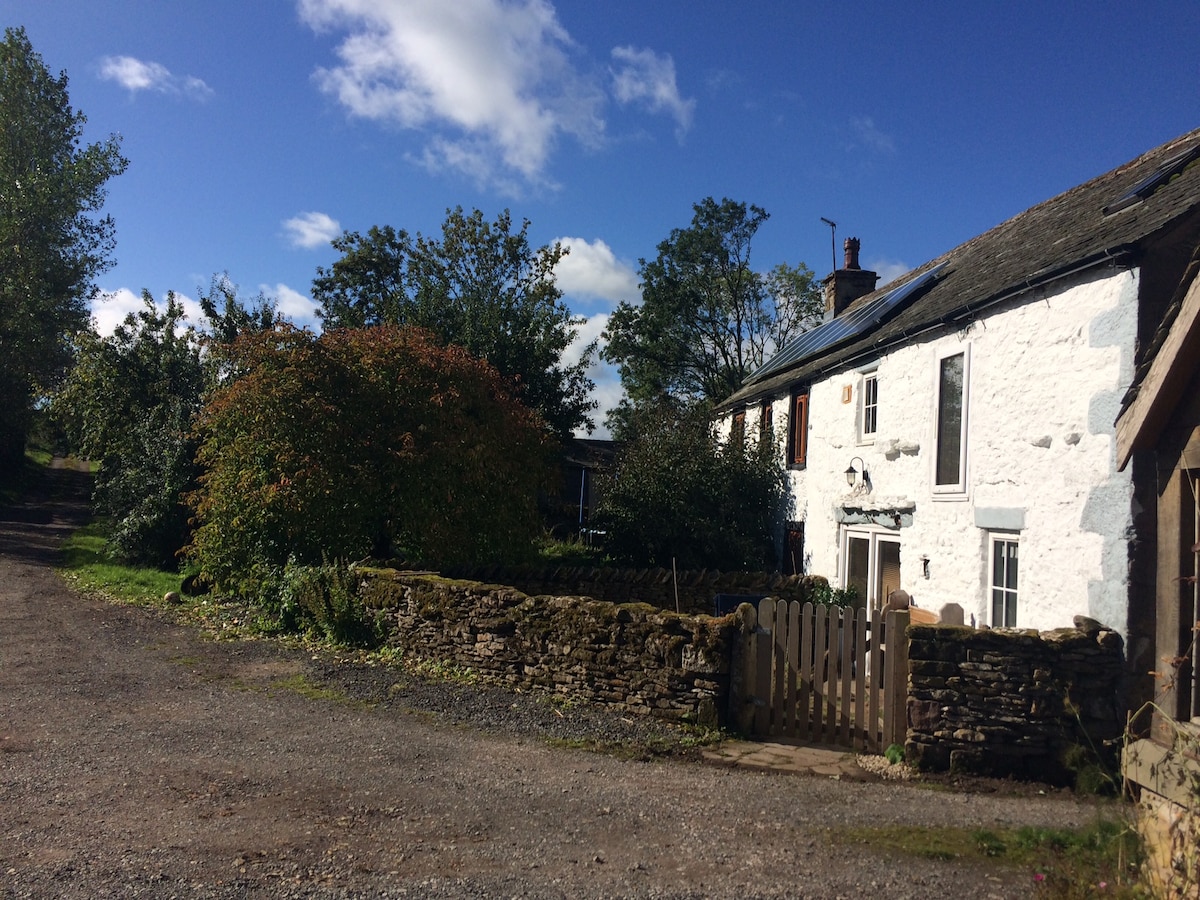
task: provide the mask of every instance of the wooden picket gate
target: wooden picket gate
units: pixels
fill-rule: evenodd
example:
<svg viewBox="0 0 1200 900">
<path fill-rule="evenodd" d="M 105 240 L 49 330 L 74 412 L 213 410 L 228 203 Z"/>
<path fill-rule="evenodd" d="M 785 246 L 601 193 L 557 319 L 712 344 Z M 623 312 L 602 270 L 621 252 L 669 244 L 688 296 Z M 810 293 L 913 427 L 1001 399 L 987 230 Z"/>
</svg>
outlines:
<svg viewBox="0 0 1200 900">
<path fill-rule="evenodd" d="M 743 616 L 742 686 L 745 714 L 741 725 L 755 737 L 841 745 L 856 750 L 880 753 L 893 743 L 905 743 L 908 649 L 906 634 L 909 612 L 845 609 L 768 598 L 760 601 L 748 620 Z"/>
</svg>

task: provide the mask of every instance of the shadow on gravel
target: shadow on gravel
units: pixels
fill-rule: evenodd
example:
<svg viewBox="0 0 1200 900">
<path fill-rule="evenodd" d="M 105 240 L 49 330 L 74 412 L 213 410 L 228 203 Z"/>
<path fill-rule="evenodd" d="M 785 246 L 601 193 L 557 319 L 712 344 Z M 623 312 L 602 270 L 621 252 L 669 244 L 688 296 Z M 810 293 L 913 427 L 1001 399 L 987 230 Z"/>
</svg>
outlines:
<svg viewBox="0 0 1200 900">
<path fill-rule="evenodd" d="M 61 559 L 61 543 L 75 530 L 88 522 L 90 515 L 89 505 L 93 484 L 93 475 L 61 466 L 38 470 L 28 484 L 24 497 L 14 505 L 0 508 L 0 554 L 24 562 L 48 566 L 57 565 Z"/>
</svg>

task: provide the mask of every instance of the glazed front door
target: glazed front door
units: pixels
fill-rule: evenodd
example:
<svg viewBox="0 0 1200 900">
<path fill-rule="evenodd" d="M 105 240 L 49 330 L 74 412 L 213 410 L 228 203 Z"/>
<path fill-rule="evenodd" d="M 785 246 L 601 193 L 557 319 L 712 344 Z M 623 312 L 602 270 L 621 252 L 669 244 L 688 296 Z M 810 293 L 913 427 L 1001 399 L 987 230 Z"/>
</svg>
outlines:
<svg viewBox="0 0 1200 900">
<path fill-rule="evenodd" d="M 894 533 L 846 527 L 843 538 L 843 560 L 842 585 L 855 588 L 859 599 L 857 605 L 872 608 L 883 605 L 891 592 L 901 587 L 900 540 Z"/>
</svg>

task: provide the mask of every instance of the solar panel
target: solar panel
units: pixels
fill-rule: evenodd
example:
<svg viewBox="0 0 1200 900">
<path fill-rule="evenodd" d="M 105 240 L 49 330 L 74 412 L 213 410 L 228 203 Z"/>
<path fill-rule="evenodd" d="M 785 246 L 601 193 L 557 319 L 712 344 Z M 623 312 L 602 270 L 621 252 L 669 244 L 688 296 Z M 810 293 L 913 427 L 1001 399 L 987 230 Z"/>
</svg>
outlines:
<svg viewBox="0 0 1200 900">
<path fill-rule="evenodd" d="M 1102 209 L 1103 215 L 1110 215 L 1149 197 L 1161 185 L 1186 168 L 1189 164 L 1200 156 L 1200 143 L 1166 161 L 1151 174 L 1131 188 L 1117 200 Z"/>
<path fill-rule="evenodd" d="M 831 320 L 802 334 L 786 345 L 773 357 L 748 377 L 747 383 L 752 383 L 802 360 L 827 350 L 874 327 L 917 291 L 932 282 L 944 267 L 946 263 L 941 263 L 898 287 L 847 314 Z"/>
</svg>

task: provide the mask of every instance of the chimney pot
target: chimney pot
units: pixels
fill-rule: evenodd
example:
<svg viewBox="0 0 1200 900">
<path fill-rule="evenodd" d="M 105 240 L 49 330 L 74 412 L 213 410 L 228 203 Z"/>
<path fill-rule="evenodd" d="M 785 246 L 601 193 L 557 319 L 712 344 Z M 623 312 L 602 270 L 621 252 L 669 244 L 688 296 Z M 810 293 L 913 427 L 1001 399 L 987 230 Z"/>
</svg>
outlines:
<svg viewBox="0 0 1200 900">
<path fill-rule="evenodd" d="M 855 270 L 860 269 L 859 258 L 860 242 L 857 237 L 850 237 L 844 240 L 844 268 L 848 270 Z"/>
<path fill-rule="evenodd" d="M 855 236 L 844 240 L 845 261 L 844 268 L 835 271 L 824 279 L 826 317 L 834 317 L 839 315 L 854 301 L 874 291 L 879 276 L 875 272 L 861 269 L 859 262 L 860 241 Z"/>
</svg>

